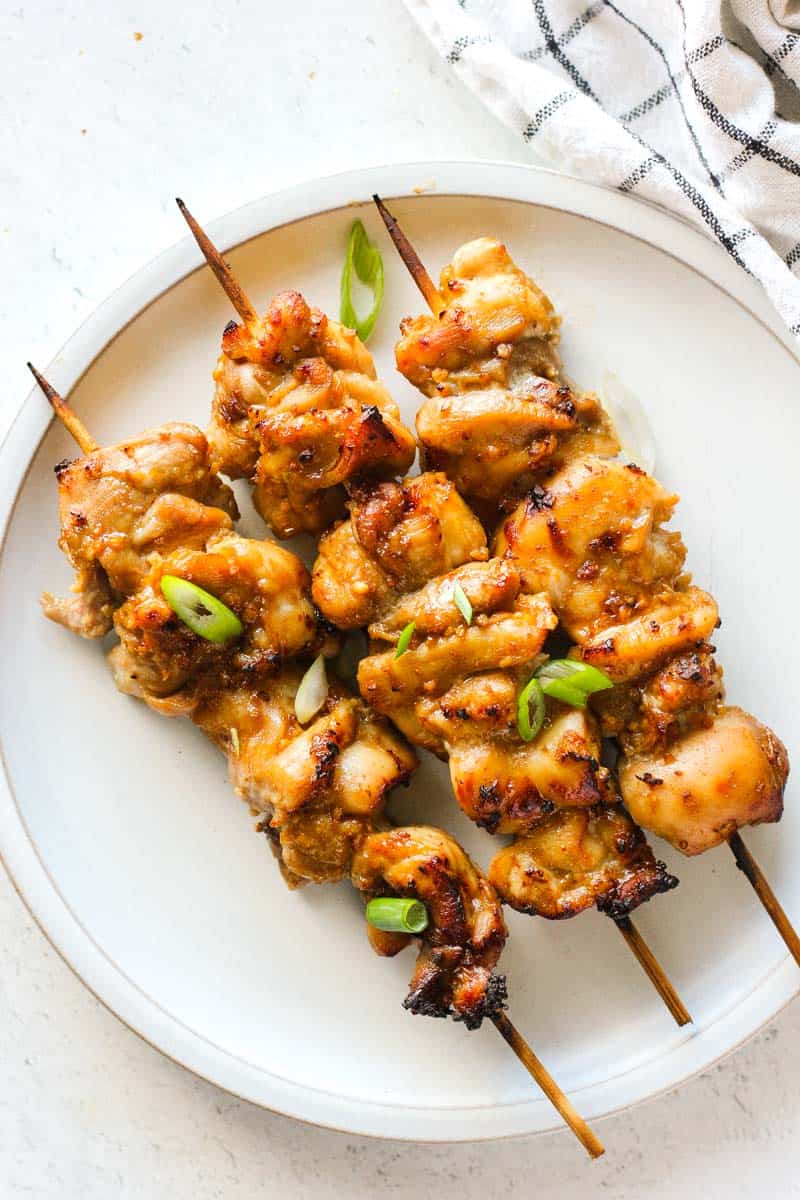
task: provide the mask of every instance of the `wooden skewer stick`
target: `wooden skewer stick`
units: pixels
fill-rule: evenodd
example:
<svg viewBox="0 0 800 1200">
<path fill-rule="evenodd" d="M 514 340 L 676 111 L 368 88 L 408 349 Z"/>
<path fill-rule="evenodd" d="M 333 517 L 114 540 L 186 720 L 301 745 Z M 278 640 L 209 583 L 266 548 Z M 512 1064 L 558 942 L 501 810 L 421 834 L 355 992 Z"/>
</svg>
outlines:
<svg viewBox="0 0 800 1200">
<path fill-rule="evenodd" d="M 56 415 L 75 440 L 85 455 L 91 453 L 99 448 L 98 444 L 92 437 L 80 419 L 70 406 L 32 364 L 28 361 L 27 366 L 50 403 Z"/>
<path fill-rule="evenodd" d="M 691 1023 L 692 1018 L 665 972 L 646 942 L 629 917 L 614 918 L 614 922 L 631 950 L 658 992 L 679 1027 Z"/>
<path fill-rule="evenodd" d="M 737 830 L 727 840 L 737 865 L 747 878 L 794 959 L 800 966 L 800 937 L 790 921 L 757 863 L 743 841 Z"/>
<path fill-rule="evenodd" d="M 244 291 L 227 263 L 180 198 L 176 198 L 176 202 L 208 264 L 211 268 L 244 324 L 251 330 L 259 325 L 258 313 Z"/>
<path fill-rule="evenodd" d="M 428 273 L 417 253 L 394 218 L 378 195 L 374 194 L 373 199 L 390 236 L 402 259 L 434 315 L 439 318 L 446 307 L 444 299 Z"/>
<path fill-rule="evenodd" d="M 581 1142 L 591 1157 L 596 1159 L 604 1153 L 604 1147 L 592 1130 L 574 1107 L 511 1021 L 501 1011 L 490 1018 L 501 1035 L 563 1118 L 566 1123 Z"/>
</svg>

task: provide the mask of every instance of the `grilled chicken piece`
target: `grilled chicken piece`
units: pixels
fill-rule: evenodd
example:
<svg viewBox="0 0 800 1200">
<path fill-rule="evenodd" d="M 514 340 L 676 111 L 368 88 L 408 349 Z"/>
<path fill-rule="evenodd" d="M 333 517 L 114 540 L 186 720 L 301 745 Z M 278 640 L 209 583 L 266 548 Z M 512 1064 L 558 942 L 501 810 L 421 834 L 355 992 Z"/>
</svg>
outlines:
<svg viewBox="0 0 800 1200">
<path fill-rule="evenodd" d="M 593 702 L 606 736 L 616 738 L 627 755 L 636 754 L 669 744 L 692 730 L 709 728 L 724 699 L 723 673 L 715 659 L 713 647 L 707 643 L 700 643 L 692 649 L 676 655 L 653 674 L 632 682 L 617 684 L 614 688 L 595 695 Z"/>
<path fill-rule="evenodd" d="M 369 625 L 402 595 L 420 588 L 431 580 L 464 563 L 488 558 L 486 538 L 483 527 L 444 475 L 432 472 L 396 483 L 390 482 L 354 489 L 350 504 L 350 518 L 321 538 L 313 571 L 313 598 L 325 616 L 340 628 L 347 629 Z"/>
<path fill-rule="evenodd" d="M 627 623 L 649 606 L 654 596 L 670 591 L 680 578 L 686 551 L 679 534 L 661 528 L 671 517 L 677 498 L 637 467 L 593 455 L 576 459 L 546 481 L 546 486 L 538 486 L 500 526 L 495 541 L 495 553 L 512 557 L 520 569 L 527 590 L 547 593 L 571 639 L 580 644 L 609 626 Z"/>
<path fill-rule="evenodd" d="M 552 919 L 572 917 L 593 906 L 615 918 L 624 916 L 655 895 L 673 888 L 679 883 L 654 856 L 641 830 L 633 823 L 620 805 L 561 810 L 546 818 L 527 834 L 499 852 L 491 864 L 489 876 L 504 902 L 521 911 Z"/>
<path fill-rule="evenodd" d="M 217 478 L 210 466 L 208 447 L 202 431 L 188 424 L 168 423 L 123 443 L 98 450 L 57 467 L 61 530 L 59 544 L 77 573 L 71 597 L 61 600 L 45 592 L 41 602 L 46 615 L 84 637 L 102 637 L 111 630 L 114 606 L 138 588 L 149 569 L 154 554 L 167 554 L 179 546 L 202 547 L 213 533 L 231 528 L 231 518 L 238 515 L 232 492 Z"/>
<path fill-rule="evenodd" d="M 271 542 L 246 538 L 227 530 L 212 537 L 204 549 L 184 548 L 156 560 L 142 587 L 117 610 L 114 622 L 121 646 L 111 653 L 117 670 L 117 684 L 163 711 L 184 712 L 204 690 L 206 676 L 213 675 L 217 684 L 239 678 L 244 673 L 250 682 L 277 672 L 286 659 L 320 653 L 336 654 L 340 640 L 311 602 L 309 573 L 297 556 Z M 176 616 L 160 590 L 163 575 L 174 575 L 196 584 L 226 604 L 240 619 L 245 629 L 233 642 L 215 644 L 195 634 Z M 174 694 L 183 691 L 180 703 Z"/>
<path fill-rule="evenodd" d="M 408 827 L 373 833 L 362 842 L 352 864 L 352 882 L 368 898 L 389 895 L 417 898 L 427 905 L 430 923 L 420 938 L 420 950 L 404 1007 L 413 1013 L 437 1017 L 451 1016 L 472 1030 L 506 1006 L 505 977 L 492 974 L 508 935 L 496 891 L 458 844 L 441 830 L 425 827 Z M 396 954 L 409 939 L 369 936 L 378 953 Z"/>
<path fill-rule="evenodd" d="M 275 296 L 257 329 L 249 329 L 232 322 L 226 327 L 215 375 L 216 387 L 208 436 L 216 469 L 233 478 L 253 478 L 255 506 L 279 538 L 302 532 L 318 534 L 345 513 L 345 484 L 361 476 L 385 478 L 405 472 L 413 461 L 416 449 L 413 436 L 402 424 L 397 407 L 385 387 L 377 380 L 373 360 L 355 333 L 310 307 L 297 291 L 284 291 Z"/>
<path fill-rule="evenodd" d="M 513 262 L 503 244 L 483 237 L 460 248 L 442 273 L 440 287 L 446 306 L 440 318 L 429 315 L 405 319 L 395 353 L 399 370 L 428 397 L 418 413 L 417 426 L 425 467 L 444 470 L 466 497 L 495 508 L 510 496 L 524 494 L 542 468 L 562 460 L 567 447 L 570 453 L 615 453 L 619 447 L 596 395 L 575 391 L 559 380 L 560 360 L 557 349 L 560 322 L 548 297 Z"/>
<path fill-rule="evenodd" d="M 779 821 L 783 810 L 783 794 L 789 768 L 787 750 L 773 732 L 738 707 L 722 707 L 708 728 L 691 731 L 653 753 L 634 755 L 622 762 L 619 779 L 626 803 L 635 819 L 688 855 L 696 855 L 716 846 L 742 826 Z"/>
<path fill-rule="evenodd" d="M 685 550 L 679 534 L 664 529 L 677 499 L 638 468 L 590 456 L 570 463 L 531 494 L 501 526 L 494 548 L 514 561 L 527 588 L 548 594 L 563 625 L 577 643 L 574 656 L 604 670 L 617 685 L 593 700 L 604 734 L 618 738 L 623 754 L 618 770 L 622 796 L 634 819 L 688 854 L 700 853 L 723 840 L 740 826 L 779 819 L 788 771 L 787 753 L 775 735 L 739 709 L 725 707 L 722 674 L 708 640 L 720 621 L 713 597 L 691 585 L 683 570 Z"/>
<path fill-rule="evenodd" d="M 550 700 L 541 733 L 529 744 L 520 739 L 517 721 L 517 696 L 526 679 L 515 680 L 513 672 L 497 672 L 466 677 L 437 699 L 419 702 L 418 713 L 424 728 L 439 737 L 448 755 L 452 786 L 460 806 L 475 823 L 493 833 L 523 833 L 556 808 L 584 807 L 614 800 L 614 791 L 608 770 L 600 764 L 601 745 L 597 723 L 588 710 L 570 709 Z"/>
<path fill-rule="evenodd" d="M 425 723 L 431 701 L 443 696 L 456 682 L 471 678 L 479 679 L 482 673 L 500 668 L 516 676 L 527 671 L 529 676 L 537 663 L 546 636 L 556 623 L 552 611 L 544 598 L 520 595 L 506 611 L 480 617 L 468 628 L 455 605 L 450 629 L 441 635 L 423 639 L 398 658 L 394 650 L 368 656 L 359 663 L 358 682 L 362 696 L 379 712 L 391 718 L 413 742 L 444 756 L 448 748 L 434 728 Z M 458 582 L 459 570 L 448 576 L 451 588 Z"/>
<path fill-rule="evenodd" d="M 336 681 L 332 681 L 324 708 L 307 727 L 299 724 L 293 706 L 304 668 L 290 665 L 255 689 L 245 684 L 209 692 L 195 709 L 192 719 L 228 757 L 231 780 L 238 795 L 265 817 L 259 827 L 268 835 L 289 886 L 338 880 L 348 875 L 354 853 L 364 837 L 378 824 L 389 792 L 410 777 L 418 760 L 403 740 Z"/>
</svg>

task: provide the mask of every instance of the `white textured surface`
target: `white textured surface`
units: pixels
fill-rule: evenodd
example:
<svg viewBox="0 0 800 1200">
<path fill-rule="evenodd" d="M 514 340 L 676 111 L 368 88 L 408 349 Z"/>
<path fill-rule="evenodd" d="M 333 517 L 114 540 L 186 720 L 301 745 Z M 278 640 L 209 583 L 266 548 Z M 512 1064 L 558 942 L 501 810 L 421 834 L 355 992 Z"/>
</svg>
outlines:
<svg viewBox="0 0 800 1200">
<path fill-rule="evenodd" d="M 204 219 L 303 177 L 388 159 L 461 156 L 524 158 L 524 149 L 491 119 L 435 59 L 400 7 L 371 0 L 298 0 L 287 10 L 271 1 L 113 5 L 78 0 L 68 8 L 42 2 L 6 10 L 0 30 L 0 60 L 7 111 L 0 126 L 0 242 L 4 280 L 2 337 L 5 387 L 0 402 L 1 432 L 28 388 L 25 357 L 46 363 L 85 315 L 117 284 L 181 233 L 171 198 L 180 191 Z M 593 1195 L 617 1197 L 705 1195 L 725 1198 L 800 1195 L 798 1090 L 800 1010 L 796 1005 L 748 1047 L 681 1091 L 602 1124 L 607 1157 L 588 1165 L 567 1133 L 525 1142 L 475 1147 L 411 1147 L 360 1140 L 305 1127 L 238 1102 L 165 1061 L 101 1009 L 47 946 L 3 876 L 0 881 L 0 1195 L 79 1198 L 170 1196 L 176 1200 L 250 1197 L 411 1196 L 528 1195 L 543 1188 L 565 1200 Z"/>
</svg>

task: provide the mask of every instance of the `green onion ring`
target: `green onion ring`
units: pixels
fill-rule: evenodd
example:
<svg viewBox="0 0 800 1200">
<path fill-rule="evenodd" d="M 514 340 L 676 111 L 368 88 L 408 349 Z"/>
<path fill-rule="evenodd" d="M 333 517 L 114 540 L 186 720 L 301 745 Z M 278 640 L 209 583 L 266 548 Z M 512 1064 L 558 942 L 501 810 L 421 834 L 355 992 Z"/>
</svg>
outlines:
<svg viewBox="0 0 800 1200">
<path fill-rule="evenodd" d="M 613 682 L 606 673 L 595 667 L 575 659 L 554 659 L 549 661 L 536 671 L 536 676 L 541 680 L 552 680 L 561 679 L 569 682 L 569 686 L 589 695 L 595 692 L 609 689 L 613 687 Z"/>
<path fill-rule="evenodd" d="M 418 934 L 424 931 L 430 922 L 426 906 L 421 901 L 412 898 L 380 897 L 369 901 L 366 907 L 366 919 L 374 928 L 385 931 Z"/>
<path fill-rule="evenodd" d="M 574 686 L 571 680 L 563 679 L 548 679 L 541 684 L 542 690 L 546 695 L 576 708 L 585 708 L 587 703 L 588 695 L 578 687 Z"/>
<path fill-rule="evenodd" d="M 161 591 L 172 611 L 192 632 L 212 643 L 224 643 L 241 635 L 244 626 L 236 614 L 221 601 L 197 585 L 181 577 L 165 574 L 160 581 Z"/>
</svg>

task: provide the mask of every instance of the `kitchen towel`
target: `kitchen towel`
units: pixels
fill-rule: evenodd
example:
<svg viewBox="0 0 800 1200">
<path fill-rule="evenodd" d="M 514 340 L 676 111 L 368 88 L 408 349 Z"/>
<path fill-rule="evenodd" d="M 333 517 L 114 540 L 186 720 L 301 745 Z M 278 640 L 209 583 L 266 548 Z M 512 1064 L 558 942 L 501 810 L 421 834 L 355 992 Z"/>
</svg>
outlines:
<svg viewBox="0 0 800 1200">
<path fill-rule="evenodd" d="M 406 6 L 448 62 L 496 115 L 518 132 L 542 163 L 653 201 L 696 223 L 719 242 L 742 268 L 757 278 L 796 337 L 800 332 L 800 0 L 545 0 L 405 0 Z"/>
</svg>

